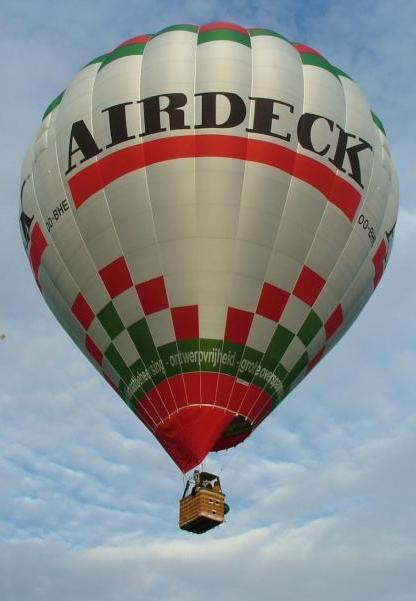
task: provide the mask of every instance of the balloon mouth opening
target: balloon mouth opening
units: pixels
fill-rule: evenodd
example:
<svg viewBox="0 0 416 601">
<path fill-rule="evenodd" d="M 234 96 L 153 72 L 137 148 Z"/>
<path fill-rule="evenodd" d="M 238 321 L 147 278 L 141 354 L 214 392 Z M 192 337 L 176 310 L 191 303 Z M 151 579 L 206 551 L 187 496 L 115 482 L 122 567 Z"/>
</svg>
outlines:
<svg viewBox="0 0 416 601">
<path fill-rule="evenodd" d="M 154 434 L 158 440 L 181 470 L 185 473 L 201 463 L 209 452 L 223 450 L 235 446 L 244 440 L 253 430 L 253 423 L 244 417 L 221 407 L 210 405 L 188 405 L 180 409 L 163 422 L 155 429 Z"/>
</svg>

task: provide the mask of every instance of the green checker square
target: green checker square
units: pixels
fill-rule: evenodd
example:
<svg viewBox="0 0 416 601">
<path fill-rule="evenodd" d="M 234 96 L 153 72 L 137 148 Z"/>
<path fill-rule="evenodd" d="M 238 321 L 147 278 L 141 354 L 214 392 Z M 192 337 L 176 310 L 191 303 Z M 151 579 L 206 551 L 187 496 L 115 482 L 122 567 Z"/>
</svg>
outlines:
<svg viewBox="0 0 416 601">
<path fill-rule="evenodd" d="M 309 314 L 307 318 L 300 329 L 297 335 L 303 343 L 306 348 L 314 338 L 322 327 L 323 323 L 316 313 L 312 310 Z"/>
<path fill-rule="evenodd" d="M 262 367 L 264 367 L 274 374 L 280 381 L 283 385 L 284 380 L 287 376 L 288 373 L 286 369 L 280 364 L 272 368 L 268 366 L 265 357 L 262 362 Z M 267 379 L 263 381 L 262 388 L 269 394 L 277 399 L 281 398 L 276 391 L 275 387 L 274 387 Z"/>
<path fill-rule="evenodd" d="M 290 387 L 293 382 L 301 373 L 307 366 L 309 361 L 307 352 L 305 352 L 297 362 L 283 382 L 284 387 L 286 391 Z"/>
<path fill-rule="evenodd" d="M 283 383 L 288 374 L 288 372 L 280 363 L 275 370 L 275 372 L 278 378 L 279 378 Z"/>
<path fill-rule="evenodd" d="M 276 394 L 272 397 L 271 402 L 272 410 L 276 408 L 285 398 L 287 395 L 287 393 L 285 392 L 280 396 Z"/>
<path fill-rule="evenodd" d="M 113 344 L 110 345 L 105 352 L 105 355 L 108 360 L 122 379 L 128 384 L 130 382 L 132 374 L 130 370 Z"/>
<path fill-rule="evenodd" d="M 124 330 L 124 326 L 112 302 L 109 302 L 97 315 L 97 317 L 107 333 L 112 340 L 117 336 Z"/>
<path fill-rule="evenodd" d="M 146 369 L 146 367 L 142 361 L 143 360 L 139 359 L 133 363 L 130 367 L 130 369 L 133 378 L 140 374 L 142 372 Z"/>
<path fill-rule="evenodd" d="M 147 323 L 145 317 L 128 328 L 128 331 L 144 363 L 147 366 L 153 362 L 157 362 L 160 358 L 154 343 Z"/>
<path fill-rule="evenodd" d="M 274 362 L 274 366 L 278 363 L 285 353 L 290 344 L 294 337 L 293 333 L 284 327 L 280 325 L 278 325 L 274 334 L 270 342 L 265 355 L 268 361 Z"/>
</svg>

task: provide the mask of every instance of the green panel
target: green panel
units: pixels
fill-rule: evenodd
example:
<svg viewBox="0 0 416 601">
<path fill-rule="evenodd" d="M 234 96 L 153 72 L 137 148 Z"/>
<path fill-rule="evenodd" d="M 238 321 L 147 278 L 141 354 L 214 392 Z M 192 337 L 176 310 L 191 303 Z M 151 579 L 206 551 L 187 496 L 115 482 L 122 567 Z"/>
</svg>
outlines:
<svg viewBox="0 0 416 601">
<path fill-rule="evenodd" d="M 112 302 L 109 302 L 97 315 L 97 317 L 106 331 L 112 340 L 125 329 L 123 324 Z"/>
<path fill-rule="evenodd" d="M 127 393 L 128 397 L 134 396 L 136 398 L 138 394 L 149 391 L 166 378 L 166 374 L 163 363 L 161 359 L 153 362 L 146 366 L 140 358 L 135 363 L 130 366 L 131 376 Z"/>
<path fill-rule="evenodd" d="M 338 73 L 338 69 L 334 68 L 327 60 L 322 57 L 313 54 L 305 53 L 300 53 L 301 59 L 303 64 L 316 66 L 324 69 L 333 74 L 339 81 Z"/>
<path fill-rule="evenodd" d="M 182 368 L 182 372 L 186 373 L 187 372 L 200 371 L 199 354 L 199 340 L 197 339 L 195 340 L 185 340 L 177 342 L 177 351 L 179 354 L 180 359 Z"/>
<path fill-rule="evenodd" d="M 283 382 L 287 376 L 288 374 L 288 372 L 280 363 L 275 370 L 275 373 L 279 379 Z"/>
<path fill-rule="evenodd" d="M 158 347 L 158 352 L 161 359 L 162 360 L 167 377 L 170 377 L 181 373 L 181 361 L 176 342 L 172 342 L 162 346 Z"/>
<path fill-rule="evenodd" d="M 375 113 L 371 111 L 371 113 L 373 121 L 376 125 L 383 133 L 385 136 L 386 134 L 386 133 L 383 125 L 380 119 Z"/>
<path fill-rule="evenodd" d="M 60 103 L 63 97 L 65 90 L 59 94 L 48 106 L 43 115 L 42 120 L 44 120 L 50 112 L 52 112 Z"/>
<path fill-rule="evenodd" d="M 298 361 L 292 369 L 284 381 L 285 391 L 301 373 L 307 366 L 309 361 L 307 352 L 305 352 Z"/>
<path fill-rule="evenodd" d="M 95 58 L 85 65 L 84 68 L 94 64 L 101 63 L 110 55 L 107 53 L 106 53 Z"/>
<path fill-rule="evenodd" d="M 243 345 L 232 343 L 224 340 L 222 348 L 221 367 L 219 371 L 222 373 L 233 376 L 237 376 L 241 359 L 243 355 L 244 347 Z"/>
<path fill-rule="evenodd" d="M 199 28 L 197 25 L 187 24 L 178 24 L 180 25 L 175 25 L 167 27 L 156 33 L 153 37 L 159 36 L 159 35 L 170 32 L 175 31 L 187 31 L 195 33 L 197 33 Z"/>
<path fill-rule="evenodd" d="M 138 55 L 142 55 L 146 44 L 142 43 L 143 44 L 134 44 L 126 45 L 116 49 L 110 54 L 109 53 L 102 63 L 99 70 L 100 70 L 113 61 L 127 56 Z"/>
<path fill-rule="evenodd" d="M 312 310 L 309 314 L 307 318 L 300 329 L 297 335 L 306 347 L 308 346 L 313 339 L 323 326 L 323 323 L 316 313 Z"/>
<path fill-rule="evenodd" d="M 130 382 L 132 375 L 129 369 L 113 344 L 111 344 L 104 353 L 106 357 L 120 376 L 127 384 Z"/>
<path fill-rule="evenodd" d="M 333 65 L 331 65 L 333 72 L 338 76 L 346 77 L 347 78 L 351 80 L 353 79 L 346 73 L 344 71 Z"/>
<path fill-rule="evenodd" d="M 217 372 L 236 374 L 238 367 L 238 362 L 241 355 L 242 349 L 240 345 L 230 345 L 222 340 L 212 339 L 200 339 L 200 351 L 199 355 L 201 371 Z"/>
<path fill-rule="evenodd" d="M 145 318 L 143 318 L 128 328 L 128 331 L 145 365 L 148 366 L 152 363 L 156 362 L 160 359 Z"/>
<path fill-rule="evenodd" d="M 213 41 L 225 40 L 239 43 L 249 47 L 251 47 L 250 37 L 238 31 L 226 29 L 216 29 L 202 32 L 198 36 L 198 44 L 201 44 Z"/>
<path fill-rule="evenodd" d="M 181 341 L 167 344 L 158 348 L 159 354 L 165 366 L 166 372 L 169 376 L 188 372 L 199 371 L 219 372 L 235 376 L 238 370 L 239 361 L 242 354 L 243 346 L 215 339 L 194 339 L 196 340 Z"/>
<path fill-rule="evenodd" d="M 294 337 L 294 334 L 282 326 L 278 325 L 265 354 L 265 358 L 267 362 L 267 364 L 274 368 L 274 367 L 280 360 L 283 356 L 290 344 Z"/>
<path fill-rule="evenodd" d="M 255 377 L 256 371 L 261 364 L 261 362 L 264 354 L 249 347 L 245 347 L 243 356 L 241 359 L 237 377 L 244 380 L 248 382 L 252 382 Z"/>
<path fill-rule="evenodd" d="M 278 38 L 286 40 L 286 38 L 280 34 L 274 31 L 268 29 L 260 28 L 257 28 L 253 29 L 249 29 L 249 33 L 251 37 L 260 36 L 271 36 L 278 37 Z"/>
</svg>

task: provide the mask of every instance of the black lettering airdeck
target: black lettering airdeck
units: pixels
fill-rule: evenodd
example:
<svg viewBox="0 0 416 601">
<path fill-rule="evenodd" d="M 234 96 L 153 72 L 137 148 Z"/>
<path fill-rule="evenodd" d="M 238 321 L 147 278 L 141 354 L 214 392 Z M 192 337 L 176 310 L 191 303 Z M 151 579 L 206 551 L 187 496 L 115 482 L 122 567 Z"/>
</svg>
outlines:
<svg viewBox="0 0 416 601">
<path fill-rule="evenodd" d="M 110 148 L 134 139 L 168 131 L 177 131 L 193 129 L 223 129 L 236 127 L 242 124 L 249 113 L 252 127 L 247 127 L 245 131 L 275 138 L 290 142 L 295 134 L 301 147 L 327 160 L 363 188 L 361 165 L 360 161 L 367 152 L 373 150 L 371 144 L 354 133 L 345 131 L 341 126 L 325 116 L 311 113 L 303 113 L 296 123 L 294 106 L 282 100 L 257 97 L 250 97 L 246 100 L 233 92 L 215 91 L 195 94 L 195 98 L 189 98 L 186 94 L 177 92 L 158 95 L 139 100 L 131 100 L 106 108 L 101 112 L 108 123 L 108 139 L 97 142 L 83 119 L 73 123 L 69 136 L 67 175 L 79 165 L 95 157 L 103 151 L 103 146 Z M 328 131 L 328 141 L 324 144 L 318 142 L 313 126 L 318 123 Z M 186 123 L 186 107 L 192 102 L 196 107 L 195 125 Z M 131 111 L 131 117 L 135 117 L 138 126 L 136 132 L 128 131 L 127 111 Z M 143 130 L 139 131 L 140 115 L 138 109 L 140 103 L 141 107 Z M 224 106 L 228 106 L 228 113 L 224 118 Z M 219 109 L 220 103 L 222 108 L 221 117 Z"/>
</svg>

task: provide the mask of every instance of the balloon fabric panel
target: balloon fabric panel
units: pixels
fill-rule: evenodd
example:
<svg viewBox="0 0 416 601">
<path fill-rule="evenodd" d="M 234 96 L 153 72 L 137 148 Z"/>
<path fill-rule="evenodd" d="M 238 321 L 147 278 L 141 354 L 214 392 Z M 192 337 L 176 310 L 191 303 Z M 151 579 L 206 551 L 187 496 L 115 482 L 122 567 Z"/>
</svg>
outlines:
<svg viewBox="0 0 416 601">
<path fill-rule="evenodd" d="M 155 436 L 184 473 L 200 463 L 209 452 L 240 444 L 309 372 L 348 329 L 380 281 L 390 253 L 398 204 L 397 182 L 381 120 L 372 113 L 356 83 L 315 50 L 266 29 L 246 29 L 234 24 L 214 23 L 202 26 L 177 24 L 154 35 L 138 35 L 90 62 L 48 106 L 39 130 L 22 166 L 21 223 L 23 240 L 38 287 L 58 320 L 91 362 Z"/>
</svg>

